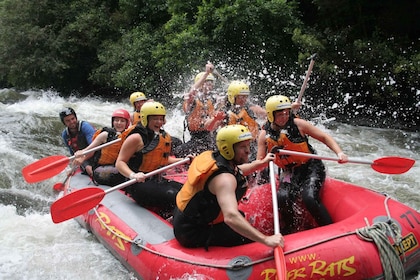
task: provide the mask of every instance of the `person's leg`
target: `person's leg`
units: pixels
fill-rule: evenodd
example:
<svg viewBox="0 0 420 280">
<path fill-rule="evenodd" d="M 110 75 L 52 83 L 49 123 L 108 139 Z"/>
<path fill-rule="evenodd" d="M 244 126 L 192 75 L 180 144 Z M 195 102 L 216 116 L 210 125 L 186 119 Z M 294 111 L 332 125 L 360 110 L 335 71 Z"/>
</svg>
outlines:
<svg viewBox="0 0 420 280">
<path fill-rule="evenodd" d="M 308 163 L 307 174 L 306 178 L 303 182 L 302 186 L 303 186 L 302 198 L 303 202 L 312 215 L 316 221 L 320 226 L 327 225 L 332 223 L 332 219 L 324 205 L 321 203 L 319 195 L 322 186 L 325 180 L 326 174 L 325 167 L 321 160 L 310 160 Z"/>
<path fill-rule="evenodd" d="M 282 234 L 289 234 L 293 232 L 294 211 L 293 208 L 293 199 L 291 195 L 291 190 L 292 186 L 289 179 L 282 176 L 280 181 L 280 185 L 279 189 L 277 193 L 278 205 L 280 213 L 280 226 L 281 226 L 280 230 Z"/>
<path fill-rule="evenodd" d="M 236 246 L 252 242 L 252 241 L 240 235 L 224 223 L 219 223 L 214 225 L 204 224 L 200 224 L 192 218 L 188 217 L 177 208 L 175 208 L 174 213 L 173 225 L 174 227 L 174 233 L 177 240 L 185 247 L 204 247 L 207 251 L 210 246 L 222 246 L 227 247 Z"/>
</svg>

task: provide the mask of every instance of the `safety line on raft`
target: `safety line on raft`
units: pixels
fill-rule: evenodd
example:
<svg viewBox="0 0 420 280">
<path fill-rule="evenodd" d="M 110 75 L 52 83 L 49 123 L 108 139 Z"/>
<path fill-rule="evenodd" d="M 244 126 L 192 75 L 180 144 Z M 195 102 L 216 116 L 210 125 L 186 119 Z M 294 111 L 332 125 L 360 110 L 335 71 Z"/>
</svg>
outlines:
<svg viewBox="0 0 420 280">
<path fill-rule="evenodd" d="M 378 249 L 382 267 L 384 272 L 384 279 L 405 279 L 405 273 L 403 264 L 395 249 L 390 242 L 388 236 L 393 240 L 395 245 L 401 247 L 402 256 L 405 263 L 406 260 L 404 252 L 402 248 L 402 241 L 401 228 L 392 219 L 387 202 L 391 198 L 387 196 L 384 203 L 388 218 L 388 222 L 379 222 L 375 223 L 371 226 L 367 226 L 356 230 L 357 234 L 362 240 L 374 242 Z"/>
<path fill-rule="evenodd" d="M 355 234 L 359 236 L 363 240 L 372 242 L 373 240 L 378 248 L 380 255 L 381 263 L 384 269 L 384 273 L 385 279 L 394 279 L 392 270 L 398 278 L 396 279 L 405 279 L 404 268 L 400 258 L 387 237 L 386 232 L 394 233 L 393 239 L 396 246 L 402 246 L 402 239 L 401 232 L 396 223 L 392 221 L 388 205 L 389 196 L 387 194 L 384 203 L 388 218 L 389 219 L 387 223 L 383 222 L 376 223 L 372 226 L 368 225 L 365 227 L 318 241 L 289 251 L 285 251 L 284 254 L 287 255 L 337 239 L 347 236 Z M 216 268 L 220 268 L 230 270 L 236 270 L 248 267 L 274 259 L 274 256 L 269 257 L 246 263 L 231 265 L 217 265 L 192 261 L 164 254 L 151 249 L 141 243 L 141 240 L 134 240 L 120 234 L 106 224 L 97 211 L 97 206 L 93 210 L 101 225 L 111 233 L 125 241 L 133 244 L 155 255 L 181 262 L 205 267 Z M 403 258 L 405 263 L 405 254 Z M 389 257 L 393 258 L 390 261 Z"/>
</svg>

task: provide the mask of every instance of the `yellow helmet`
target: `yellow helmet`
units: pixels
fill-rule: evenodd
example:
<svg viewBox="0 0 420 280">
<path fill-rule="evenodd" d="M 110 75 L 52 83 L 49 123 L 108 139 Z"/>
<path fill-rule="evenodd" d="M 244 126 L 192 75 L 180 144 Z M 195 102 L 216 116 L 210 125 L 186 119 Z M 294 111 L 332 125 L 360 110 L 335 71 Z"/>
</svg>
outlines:
<svg viewBox="0 0 420 280">
<path fill-rule="evenodd" d="M 145 127 L 147 127 L 148 121 L 148 116 L 153 115 L 161 115 L 166 116 L 166 112 L 165 108 L 161 103 L 157 102 L 146 102 L 142 107 L 140 111 L 141 124 Z"/>
<path fill-rule="evenodd" d="M 252 135 L 248 128 L 242 125 L 234 124 L 236 125 L 228 125 L 220 129 L 217 134 L 216 139 L 216 145 L 221 155 L 227 160 L 232 160 L 234 157 L 234 150 L 233 145 L 240 142 L 253 139 Z"/>
<path fill-rule="evenodd" d="M 275 96 L 271 96 L 271 97 L 267 99 L 265 106 L 267 114 L 267 118 L 270 122 L 274 122 L 274 117 L 273 112 L 276 111 L 280 110 L 289 109 L 291 108 L 291 103 L 288 97 L 281 95 L 277 95 Z"/>
<path fill-rule="evenodd" d="M 130 104 L 131 102 L 132 106 L 134 106 L 134 102 L 145 100 L 147 99 L 145 94 L 142 92 L 135 92 L 130 95 Z"/>
<path fill-rule="evenodd" d="M 241 95 L 249 95 L 250 93 L 249 86 L 245 83 L 241 81 L 232 81 L 229 85 L 227 90 L 228 100 L 232 105 L 235 104 L 235 100 L 236 96 Z"/>
<path fill-rule="evenodd" d="M 195 84 L 206 72 L 201 72 L 197 74 L 194 80 Z M 215 81 L 215 78 L 213 74 L 211 73 L 210 72 L 206 78 L 206 81 L 210 80 L 211 81 Z"/>
</svg>

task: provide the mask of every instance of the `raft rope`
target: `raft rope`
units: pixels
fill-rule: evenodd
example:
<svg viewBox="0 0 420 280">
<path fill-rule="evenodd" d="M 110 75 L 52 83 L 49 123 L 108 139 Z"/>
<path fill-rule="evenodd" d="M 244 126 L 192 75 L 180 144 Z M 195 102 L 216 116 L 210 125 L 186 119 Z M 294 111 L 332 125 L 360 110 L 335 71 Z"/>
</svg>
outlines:
<svg viewBox="0 0 420 280">
<path fill-rule="evenodd" d="M 402 247 L 402 242 L 401 232 L 398 226 L 391 218 L 389 208 L 387 203 L 389 199 L 387 194 L 384 203 L 388 218 L 388 223 L 382 222 L 353 231 L 345 233 L 321 240 L 284 252 L 287 255 L 331 241 L 340 238 L 351 235 L 356 234 L 366 241 L 375 241 L 379 249 L 382 266 L 384 267 L 385 279 L 393 279 L 393 271 L 394 271 L 397 279 L 405 279 L 404 268 L 395 250 L 390 243 L 386 235 L 386 232 L 393 233 L 394 245 Z M 96 206 L 93 210 L 101 225 L 114 235 L 119 238 L 127 242 L 134 244 L 140 248 L 153 254 L 170 259 L 194 265 L 213 268 L 219 268 L 229 270 L 237 270 L 253 266 L 257 264 L 266 262 L 274 259 L 274 255 L 269 257 L 249 262 L 245 262 L 238 260 L 238 262 L 232 265 L 218 265 L 193 261 L 188 260 L 161 253 L 150 248 L 143 244 L 141 239 L 134 240 L 115 231 L 113 228 L 109 227 L 99 214 Z"/>
<path fill-rule="evenodd" d="M 99 214 L 97 211 L 97 206 L 93 210 L 101 225 L 105 228 L 111 233 L 117 237 L 127 242 L 134 244 L 140 248 L 153 254 L 170 259 L 190 264 L 195 265 L 206 267 L 215 268 L 219 268 L 231 270 L 238 270 L 247 267 L 251 267 L 257 264 L 272 260 L 275 256 L 260 259 L 255 261 L 247 262 L 245 263 L 239 260 L 235 264 L 231 265 L 218 265 L 206 263 L 192 261 L 175 257 L 171 255 L 164 254 L 160 252 L 154 250 L 142 244 L 142 240 L 138 239 L 134 240 L 130 238 L 115 231 L 113 228 L 109 227 Z"/>
<path fill-rule="evenodd" d="M 366 241 L 374 242 L 378 249 L 385 279 L 405 279 L 405 273 L 403 264 L 395 249 L 390 242 L 390 237 L 394 242 L 394 244 L 402 249 L 404 262 L 405 262 L 405 255 L 402 246 L 402 239 L 401 230 L 394 220 L 392 220 L 387 203 L 389 199 L 388 195 L 384 202 L 388 217 L 388 222 L 379 222 L 375 223 L 371 226 L 367 226 L 356 230 L 357 235 L 362 239 Z"/>
</svg>

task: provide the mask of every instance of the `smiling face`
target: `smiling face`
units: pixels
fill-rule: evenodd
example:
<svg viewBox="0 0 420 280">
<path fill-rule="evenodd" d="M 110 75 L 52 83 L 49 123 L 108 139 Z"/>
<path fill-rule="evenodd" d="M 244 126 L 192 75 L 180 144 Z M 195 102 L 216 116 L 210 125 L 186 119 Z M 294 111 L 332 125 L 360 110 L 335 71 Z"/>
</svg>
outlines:
<svg viewBox="0 0 420 280">
<path fill-rule="evenodd" d="M 163 115 L 150 115 L 149 114 L 148 119 L 147 127 L 155 132 L 159 132 L 162 127 L 165 123 L 165 116 Z"/>
<path fill-rule="evenodd" d="M 113 120 L 113 125 L 114 129 L 118 132 L 123 132 L 127 126 L 127 120 L 125 118 L 119 117 L 114 117 Z"/>
<path fill-rule="evenodd" d="M 70 114 L 72 115 L 65 116 L 63 119 L 63 123 L 71 130 L 77 129 L 78 122 L 76 117 L 74 116 L 76 115 Z"/>
<path fill-rule="evenodd" d="M 289 118 L 290 114 L 290 109 L 285 109 L 283 110 L 274 111 L 273 113 L 274 119 L 274 122 L 277 126 L 282 127 L 286 124 Z"/>
</svg>

